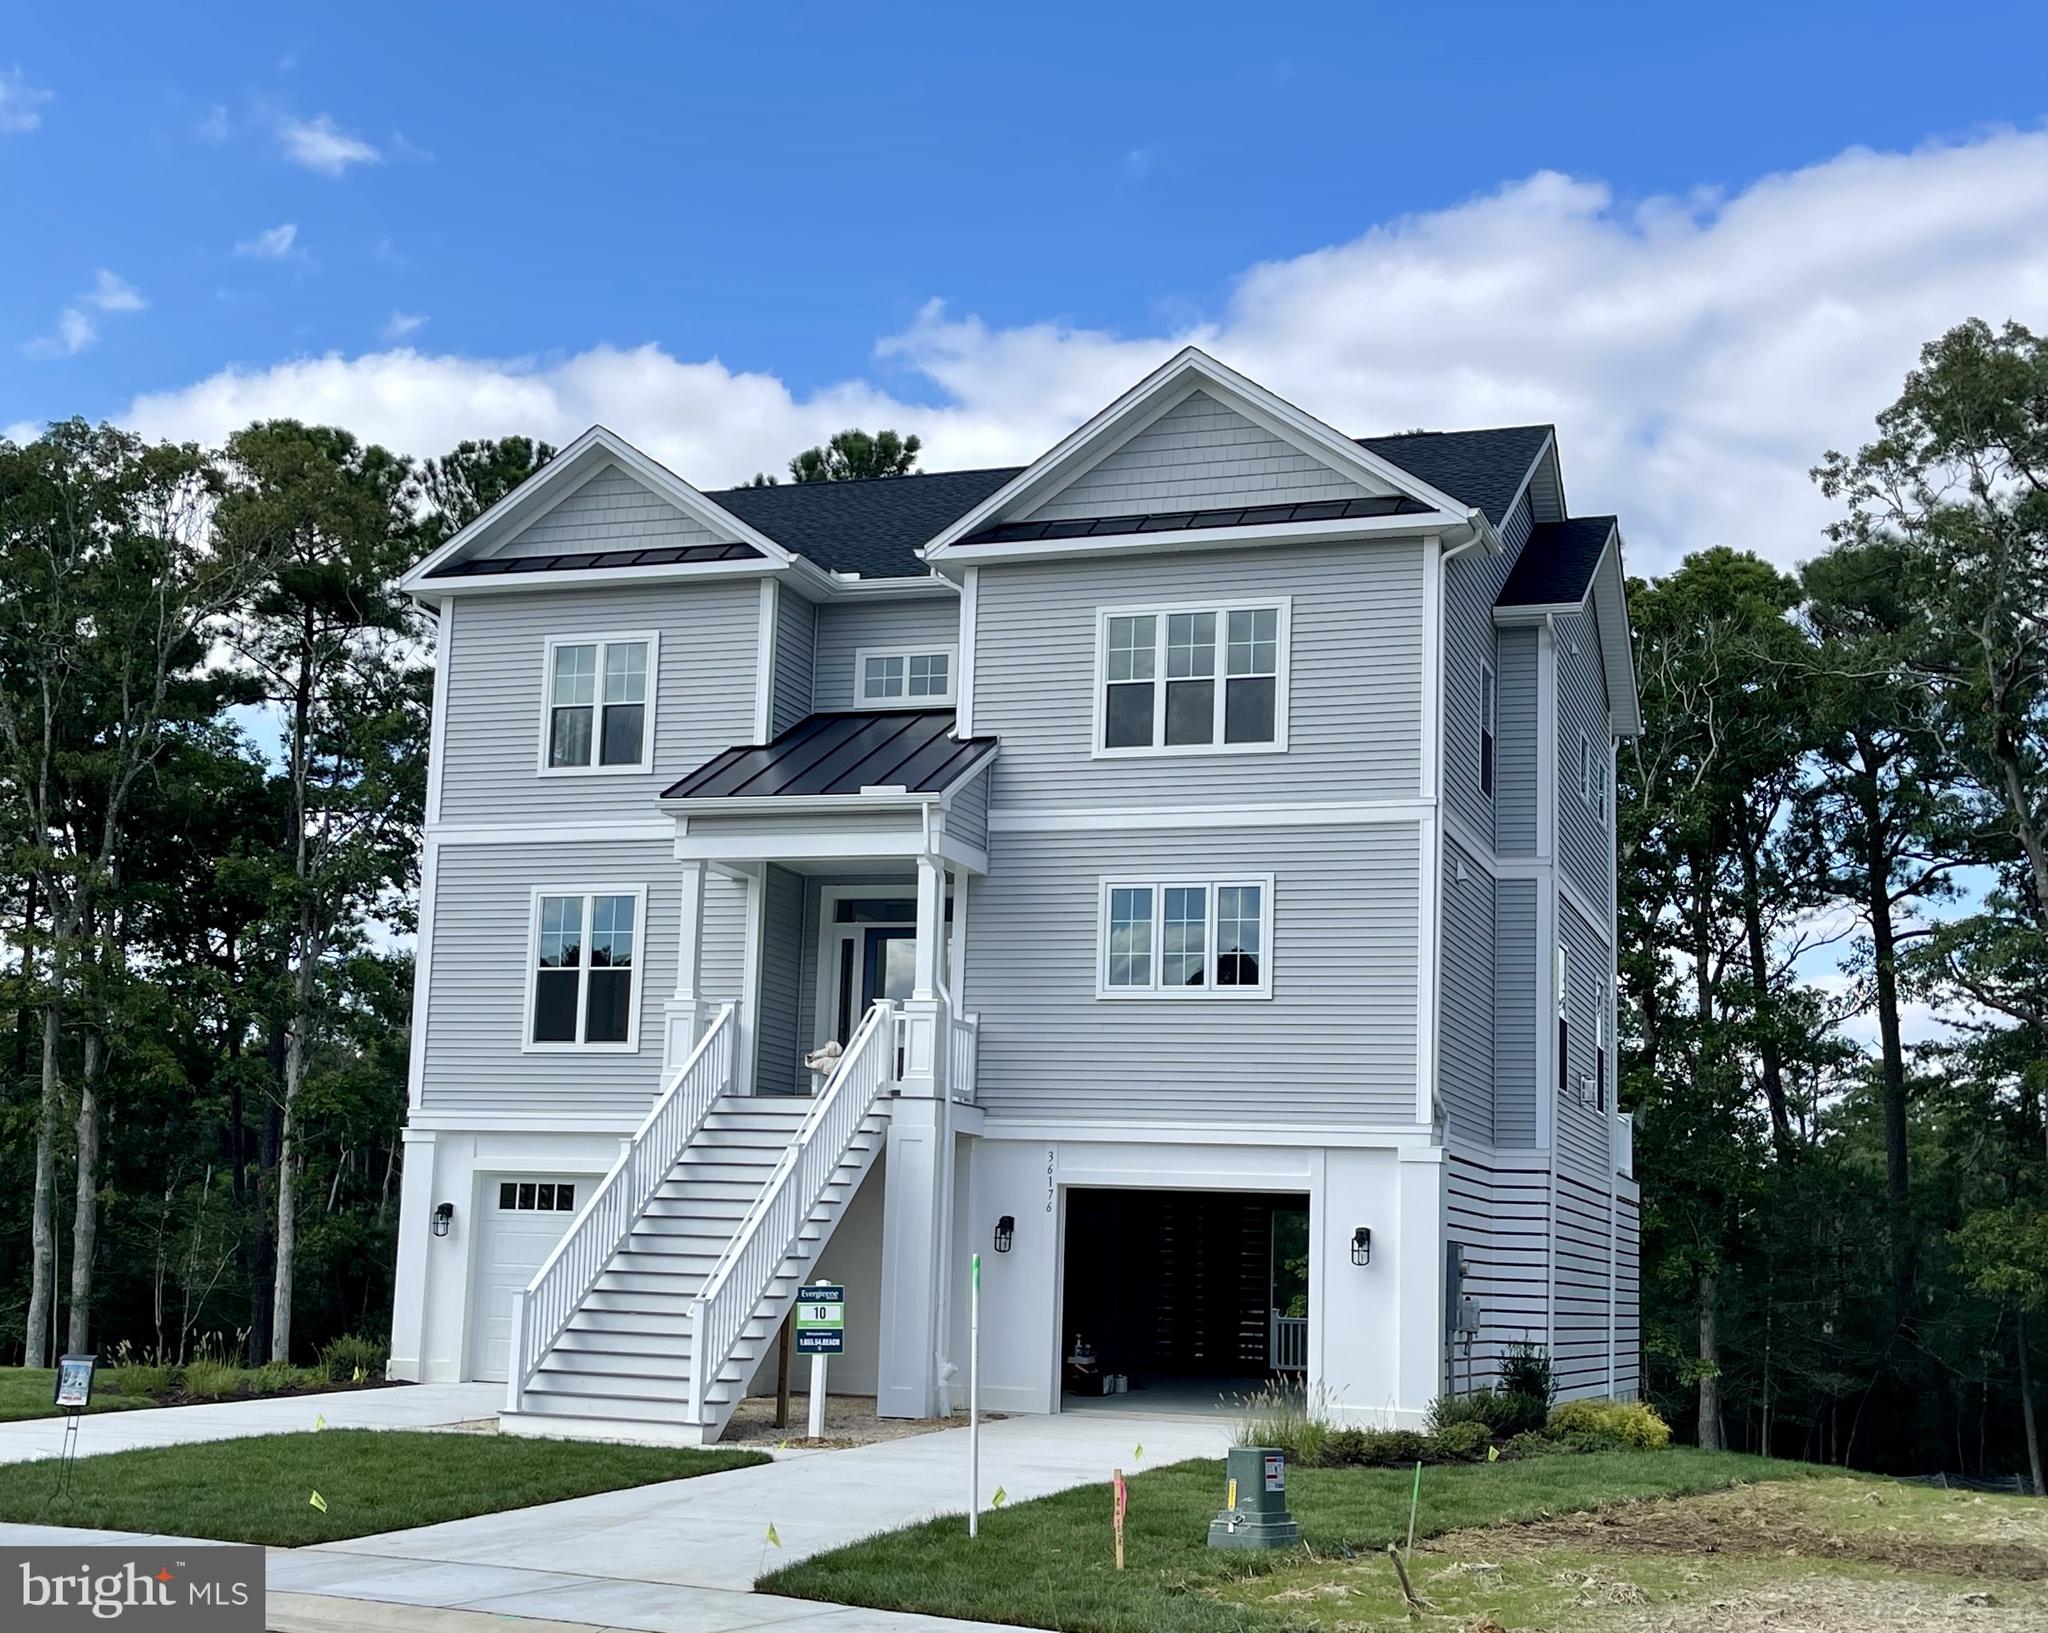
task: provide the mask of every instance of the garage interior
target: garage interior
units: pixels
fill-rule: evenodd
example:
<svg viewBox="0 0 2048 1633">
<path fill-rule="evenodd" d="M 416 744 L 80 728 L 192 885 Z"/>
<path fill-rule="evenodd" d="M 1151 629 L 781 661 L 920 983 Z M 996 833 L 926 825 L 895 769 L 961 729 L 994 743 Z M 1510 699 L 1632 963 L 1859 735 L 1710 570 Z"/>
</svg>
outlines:
<svg viewBox="0 0 2048 1633">
<path fill-rule="evenodd" d="M 1061 1346 L 1063 1410 L 1101 1404 L 1127 1410 L 1218 1411 L 1279 1379 L 1300 1383 L 1307 1357 L 1309 1198 L 1298 1194 L 1075 1188 L 1067 1197 Z"/>
</svg>

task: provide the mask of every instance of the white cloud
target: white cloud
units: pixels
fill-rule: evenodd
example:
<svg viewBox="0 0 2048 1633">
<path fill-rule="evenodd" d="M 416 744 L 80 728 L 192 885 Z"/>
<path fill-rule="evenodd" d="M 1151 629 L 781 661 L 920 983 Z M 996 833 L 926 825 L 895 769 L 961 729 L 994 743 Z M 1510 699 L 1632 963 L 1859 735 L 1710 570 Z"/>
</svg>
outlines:
<svg viewBox="0 0 2048 1633">
<path fill-rule="evenodd" d="M 250 238 L 238 241 L 234 247 L 234 253 L 239 256 L 256 258 L 283 259 L 293 255 L 298 229 L 294 223 L 286 223 L 259 232 Z"/>
<path fill-rule="evenodd" d="M 31 357 L 52 358 L 73 356 L 93 345 L 100 336 L 95 313 L 132 313 L 146 309 L 148 302 L 133 286 L 107 269 L 99 269 L 92 287 L 59 312 L 53 334 L 38 337 L 24 344 L 23 350 Z"/>
<path fill-rule="evenodd" d="M 36 130 L 42 122 L 42 109 L 54 99 L 55 92 L 31 84 L 17 65 L 0 70 L 0 133 L 22 133 Z"/>
<path fill-rule="evenodd" d="M 287 119 L 280 124 L 279 131 L 286 157 L 293 162 L 323 175 L 339 178 L 351 164 L 381 162 L 381 155 L 371 144 L 340 129 L 330 116 L 324 114 L 310 121 Z"/>
<path fill-rule="evenodd" d="M 197 123 L 194 128 L 195 137 L 202 142 L 216 144 L 227 141 L 230 133 L 229 113 L 224 105 L 216 104 L 210 107 L 207 112 Z"/>
<path fill-rule="evenodd" d="M 1864 440 L 1924 341 L 1965 316 L 2039 318 L 2048 310 L 2048 133 L 2032 130 L 1888 155 L 1858 150 L 1730 192 L 1621 202 L 1601 182 L 1542 172 L 1474 199 L 1371 226 L 1343 243 L 1245 271 L 1216 316 L 1160 333 L 1121 335 L 1052 322 L 997 328 L 931 303 L 907 330 L 878 344 L 877 363 L 921 376 L 923 404 L 862 378 L 798 396 L 776 377 L 673 356 L 652 345 L 598 348 L 568 357 L 491 359 L 397 350 L 227 370 L 185 389 L 138 398 L 125 417 L 148 432 L 215 439 L 261 414 L 330 419 L 413 454 L 437 454 L 463 437 L 524 432 L 562 443 L 600 418 L 701 486 L 736 482 L 849 424 L 891 425 L 923 436 L 931 469 L 1033 458 L 1181 344 L 1192 341 L 1350 433 L 1555 420 L 1570 498 L 1578 513 L 1620 512 L 1636 571 L 1666 571 L 1684 551 L 1729 542 L 1789 563 L 1814 551 L 1827 510 L 1806 475 L 1822 451 Z"/>
<path fill-rule="evenodd" d="M 401 340 L 414 333 L 428 321 L 426 315 L 393 310 L 383 330 L 384 338 L 388 340 Z"/>
</svg>

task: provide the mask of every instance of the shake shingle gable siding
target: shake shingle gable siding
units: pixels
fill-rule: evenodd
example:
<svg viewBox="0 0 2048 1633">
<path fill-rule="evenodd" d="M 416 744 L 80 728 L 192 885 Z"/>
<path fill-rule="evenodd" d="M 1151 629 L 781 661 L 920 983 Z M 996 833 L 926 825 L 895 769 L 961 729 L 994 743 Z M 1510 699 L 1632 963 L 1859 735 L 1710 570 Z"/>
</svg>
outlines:
<svg viewBox="0 0 2048 1633">
<path fill-rule="evenodd" d="M 1618 523 L 1614 516 L 1597 516 L 1537 525 L 1494 603 L 1499 607 L 1578 605 L 1590 589 L 1594 572 Z"/>
<path fill-rule="evenodd" d="M 853 795 L 868 787 L 899 787 L 909 794 L 941 792 L 996 749 L 995 738 L 955 739 L 955 711 L 946 709 L 815 713 L 768 744 L 733 746 L 664 792 L 663 799 L 701 800 Z"/>
</svg>

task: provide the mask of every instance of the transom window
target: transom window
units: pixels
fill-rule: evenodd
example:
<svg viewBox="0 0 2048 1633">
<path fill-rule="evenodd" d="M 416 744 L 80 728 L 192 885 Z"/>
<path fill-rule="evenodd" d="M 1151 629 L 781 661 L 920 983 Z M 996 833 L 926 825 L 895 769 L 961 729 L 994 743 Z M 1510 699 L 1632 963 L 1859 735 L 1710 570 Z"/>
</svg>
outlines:
<svg viewBox="0 0 2048 1633">
<path fill-rule="evenodd" d="M 637 1037 L 637 936 L 644 914 L 643 891 L 572 893 L 536 892 L 534 899 L 527 1044 L 528 1049 L 587 1048 L 634 1049 Z"/>
<path fill-rule="evenodd" d="M 1265 878 L 1219 880 L 1104 880 L 1102 890 L 1098 995 L 1105 997 L 1178 996 L 1264 996 L 1270 993 L 1269 971 L 1271 879 Z"/>
<path fill-rule="evenodd" d="M 858 700 L 868 706 L 937 707 L 954 701 L 957 649 L 949 647 L 863 648 L 855 653 Z"/>
<path fill-rule="evenodd" d="M 547 643 L 545 720 L 543 724 L 542 767 L 546 772 L 645 771 L 651 768 L 651 730 L 657 640 L 650 635 L 552 639 Z"/>
<path fill-rule="evenodd" d="M 1096 754 L 1106 755 L 1277 750 L 1286 743 L 1286 683 L 1290 604 L 1284 599 L 1258 603 L 1227 603 L 1183 608 L 1109 609 L 1099 615 Z"/>
<path fill-rule="evenodd" d="M 500 1211 L 575 1211 L 576 1184 L 549 1182 L 518 1182 L 506 1181 L 499 1184 L 498 1205 Z"/>
</svg>

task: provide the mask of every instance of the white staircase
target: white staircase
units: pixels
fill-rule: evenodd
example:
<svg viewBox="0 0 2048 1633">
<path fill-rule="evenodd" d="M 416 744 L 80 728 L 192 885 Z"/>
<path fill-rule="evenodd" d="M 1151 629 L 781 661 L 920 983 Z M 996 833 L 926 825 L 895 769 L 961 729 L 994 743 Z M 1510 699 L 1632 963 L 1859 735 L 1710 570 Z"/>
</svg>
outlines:
<svg viewBox="0 0 2048 1633">
<path fill-rule="evenodd" d="M 886 1139 L 886 1086 L 894 1079 L 894 1021 L 889 1005 L 877 1004 L 815 1099 L 732 1095 L 731 1016 L 722 1013 L 516 1305 L 503 1428 L 512 1433 L 650 1438 L 695 1444 L 716 1440 Z"/>
</svg>

